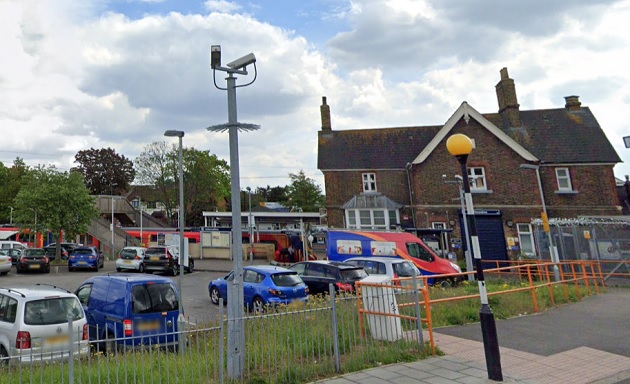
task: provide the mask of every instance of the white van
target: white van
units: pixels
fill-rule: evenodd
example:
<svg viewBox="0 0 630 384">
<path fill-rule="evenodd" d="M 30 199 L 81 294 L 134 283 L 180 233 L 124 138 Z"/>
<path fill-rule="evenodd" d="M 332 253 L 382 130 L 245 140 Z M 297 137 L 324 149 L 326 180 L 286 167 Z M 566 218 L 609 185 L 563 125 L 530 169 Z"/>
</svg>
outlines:
<svg viewBox="0 0 630 384">
<path fill-rule="evenodd" d="M 0 249 L 18 249 L 22 250 L 28 248 L 25 244 L 17 241 L 13 241 L 3 240 L 4 241 L 0 241 Z"/>
</svg>

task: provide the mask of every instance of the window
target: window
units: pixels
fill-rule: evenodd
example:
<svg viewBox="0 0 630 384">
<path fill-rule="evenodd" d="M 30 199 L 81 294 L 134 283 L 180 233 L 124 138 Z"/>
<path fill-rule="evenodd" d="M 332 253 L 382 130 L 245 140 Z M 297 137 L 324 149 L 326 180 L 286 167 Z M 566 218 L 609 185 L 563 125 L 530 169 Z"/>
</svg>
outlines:
<svg viewBox="0 0 630 384">
<path fill-rule="evenodd" d="M 468 174 L 470 182 L 470 190 L 487 190 L 487 186 L 484 167 L 472 167 L 468 169 Z"/>
<path fill-rule="evenodd" d="M 376 192 L 376 177 L 374 173 L 364 173 L 363 175 L 362 173 L 363 187 L 363 192 Z"/>
<path fill-rule="evenodd" d="M 435 229 L 446 229 L 446 223 L 442 222 L 432 222 L 432 228 Z"/>
<path fill-rule="evenodd" d="M 152 313 L 176 310 L 178 310 L 179 306 L 175 292 L 171 284 L 165 283 L 155 283 L 157 284 L 136 285 L 131 288 L 132 304 L 132 309 L 133 313 Z"/>
<path fill-rule="evenodd" d="M 523 223 L 521 224 L 517 224 L 517 229 L 521 252 L 526 255 L 535 255 L 534 243 L 531 225 Z"/>
<path fill-rule="evenodd" d="M 434 260 L 433 257 L 430 252 L 429 252 L 419 244 L 417 243 L 407 243 L 406 245 L 408 253 L 410 256 L 424 261 L 431 262 Z"/>
<path fill-rule="evenodd" d="M 382 209 L 350 209 L 346 210 L 346 217 L 347 227 L 351 229 L 361 229 L 382 230 L 386 230 L 396 226 L 399 222 L 399 210 L 388 210 L 380 208 Z"/>
<path fill-rule="evenodd" d="M 0 321 L 11 323 L 14 323 L 15 321 L 18 303 L 16 299 L 6 296 L 0 296 Z"/>
<path fill-rule="evenodd" d="M 555 170 L 556 174 L 558 189 L 558 191 L 572 191 L 572 187 L 570 175 L 569 170 L 568 168 L 556 168 Z"/>
</svg>

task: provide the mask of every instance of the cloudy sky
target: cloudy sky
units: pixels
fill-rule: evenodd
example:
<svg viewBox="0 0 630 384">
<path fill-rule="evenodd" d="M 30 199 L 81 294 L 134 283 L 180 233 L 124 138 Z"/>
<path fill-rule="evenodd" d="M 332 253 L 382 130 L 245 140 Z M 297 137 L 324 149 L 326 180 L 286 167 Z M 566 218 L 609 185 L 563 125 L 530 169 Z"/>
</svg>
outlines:
<svg viewBox="0 0 630 384">
<path fill-rule="evenodd" d="M 589 106 L 624 162 L 614 167 L 617 178 L 630 173 L 630 149 L 625 149 L 622 138 L 630 135 L 630 48 L 630 1 L 598 0 L 350 0 L 249 0 L 243 1 L 141 0 L 0 0 L 0 159 L 7 167 L 19 156 L 29 165 L 52 164 L 65 171 L 73 166 L 74 155 L 82 149 L 111 147 L 133 161 L 151 141 L 177 141 L 163 136 L 165 129 L 185 130 L 184 146 L 209 151 L 229 161 L 228 133 L 207 132 L 206 127 L 227 122 L 227 94 L 213 85 L 225 86 L 225 72 L 213 73 L 209 66 L 210 46 L 218 43 L 222 48 L 223 65 L 252 51 L 257 57 L 255 83 L 237 90 L 238 122 L 260 124 L 260 131 L 239 133 L 241 188 L 289 185 L 288 174 L 303 171 L 323 186 L 323 176 L 317 169 L 317 132 L 321 126 L 319 111 L 322 96 L 326 96 L 331 107 L 333 129 L 344 129 L 443 124 L 464 100 L 483 113 L 498 111 L 495 90 L 501 68 L 507 67 L 516 85 L 521 110 L 564 107 L 564 96 L 579 95 L 583 106 Z M 253 81 L 253 68 L 248 67 L 250 76 L 238 76 L 237 85 Z"/>
</svg>

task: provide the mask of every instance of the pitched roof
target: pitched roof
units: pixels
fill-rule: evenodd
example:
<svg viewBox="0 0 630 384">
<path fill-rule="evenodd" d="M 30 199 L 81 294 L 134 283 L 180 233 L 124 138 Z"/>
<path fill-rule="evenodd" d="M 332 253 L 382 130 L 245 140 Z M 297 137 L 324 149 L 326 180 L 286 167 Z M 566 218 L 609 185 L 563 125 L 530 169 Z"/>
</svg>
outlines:
<svg viewBox="0 0 630 384">
<path fill-rule="evenodd" d="M 465 104 L 469 114 L 525 158 L 532 155 L 543 163 L 568 164 L 591 163 L 614 164 L 622 161 L 618 155 L 588 107 L 583 107 L 573 112 L 566 108 L 520 111 L 522 126 L 517 128 L 507 128 L 502 116 L 498 113 L 480 114 L 464 102 L 445 125 L 365 129 L 339 131 L 329 130 L 319 132 L 318 169 L 323 170 L 388 169 L 404 169 L 407 163 L 419 159 L 424 150 L 432 150 L 440 132 L 448 132 L 451 120 L 463 118 L 464 113 L 462 109 Z"/>
</svg>

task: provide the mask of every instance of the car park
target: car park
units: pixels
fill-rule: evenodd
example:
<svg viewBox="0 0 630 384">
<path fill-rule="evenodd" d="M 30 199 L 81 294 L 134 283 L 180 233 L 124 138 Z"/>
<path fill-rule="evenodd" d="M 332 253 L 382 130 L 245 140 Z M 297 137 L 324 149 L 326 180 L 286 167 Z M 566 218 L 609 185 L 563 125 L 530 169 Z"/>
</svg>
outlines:
<svg viewBox="0 0 630 384">
<path fill-rule="evenodd" d="M 368 276 L 365 270 L 361 267 L 342 263 L 323 260 L 316 261 L 306 261 L 293 264 L 288 268 L 294 271 L 299 275 L 309 288 L 310 294 L 324 294 L 329 293 L 329 284 L 333 284 L 334 288 L 336 292 L 355 293 L 355 283 L 360 280 Z"/>
<path fill-rule="evenodd" d="M 177 247 L 169 246 L 154 246 L 148 248 L 145 252 L 144 264 L 146 272 L 150 273 L 157 272 L 162 272 L 175 276 L 179 270 L 178 262 L 179 256 Z"/>
<path fill-rule="evenodd" d="M 254 312 L 262 312 L 266 307 L 282 304 L 289 304 L 293 302 L 303 302 L 308 299 L 309 289 L 296 272 L 286 268 L 268 265 L 258 265 L 256 266 L 247 266 L 243 268 L 243 284 L 244 306 L 250 309 Z M 228 285 L 233 281 L 234 275 L 233 271 L 224 277 L 210 281 L 208 288 L 209 295 L 213 304 L 218 305 L 221 298 L 227 304 L 227 297 Z"/>
<path fill-rule="evenodd" d="M 20 273 L 28 271 L 31 272 L 36 271 L 46 273 L 50 273 L 50 260 L 47 254 L 45 249 L 41 248 L 28 248 L 23 250 L 21 255 L 16 265 L 16 272 Z"/>
<path fill-rule="evenodd" d="M 0 275 L 5 275 L 9 273 L 12 267 L 12 259 L 5 250 L 0 250 Z"/>
<path fill-rule="evenodd" d="M 73 271 L 77 269 L 90 269 L 97 270 L 104 266 L 104 255 L 98 250 L 94 247 L 90 246 L 82 246 L 74 249 L 68 258 L 68 270 Z"/>
<path fill-rule="evenodd" d="M 0 288 L 0 359 L 0 363 L 13 362 L 27 362 L 67 358 L 70 350 L 69 344 L 72 339 L 72 355 L 78 356 L 87 354 L 89 350 L 88 343 L 88 329 L 86 316 L 77 297 L 73 294 L 57 287 L 37 284 L 32 286 L 22 287 Z M 72 324 L 69 332 L 70 320 Z"/>
<path fill-rule="evenodd" d="M 131 270 L 136 271 L 141 273 L 145 272 L 145 266 L 144 262 L 145 254 L 147 248 L 130 246 L 128 247 L 124 247 L 118 254 L 115 264 L 116 269 L 118 272 Z"/>
<path fill-rule="evenodd" d="M 178 340 L 177 336 L 179 311 L 178 291 L 171 278 L 141 274 L 114 274 L 94 276 L 83 282 L 75 292 L 88 318 L 90 340 L 95 342 L 96 350 L 108 353 L 113 353 L 121 349 L 157 346 L 176 348 Z"/>
</svg>

